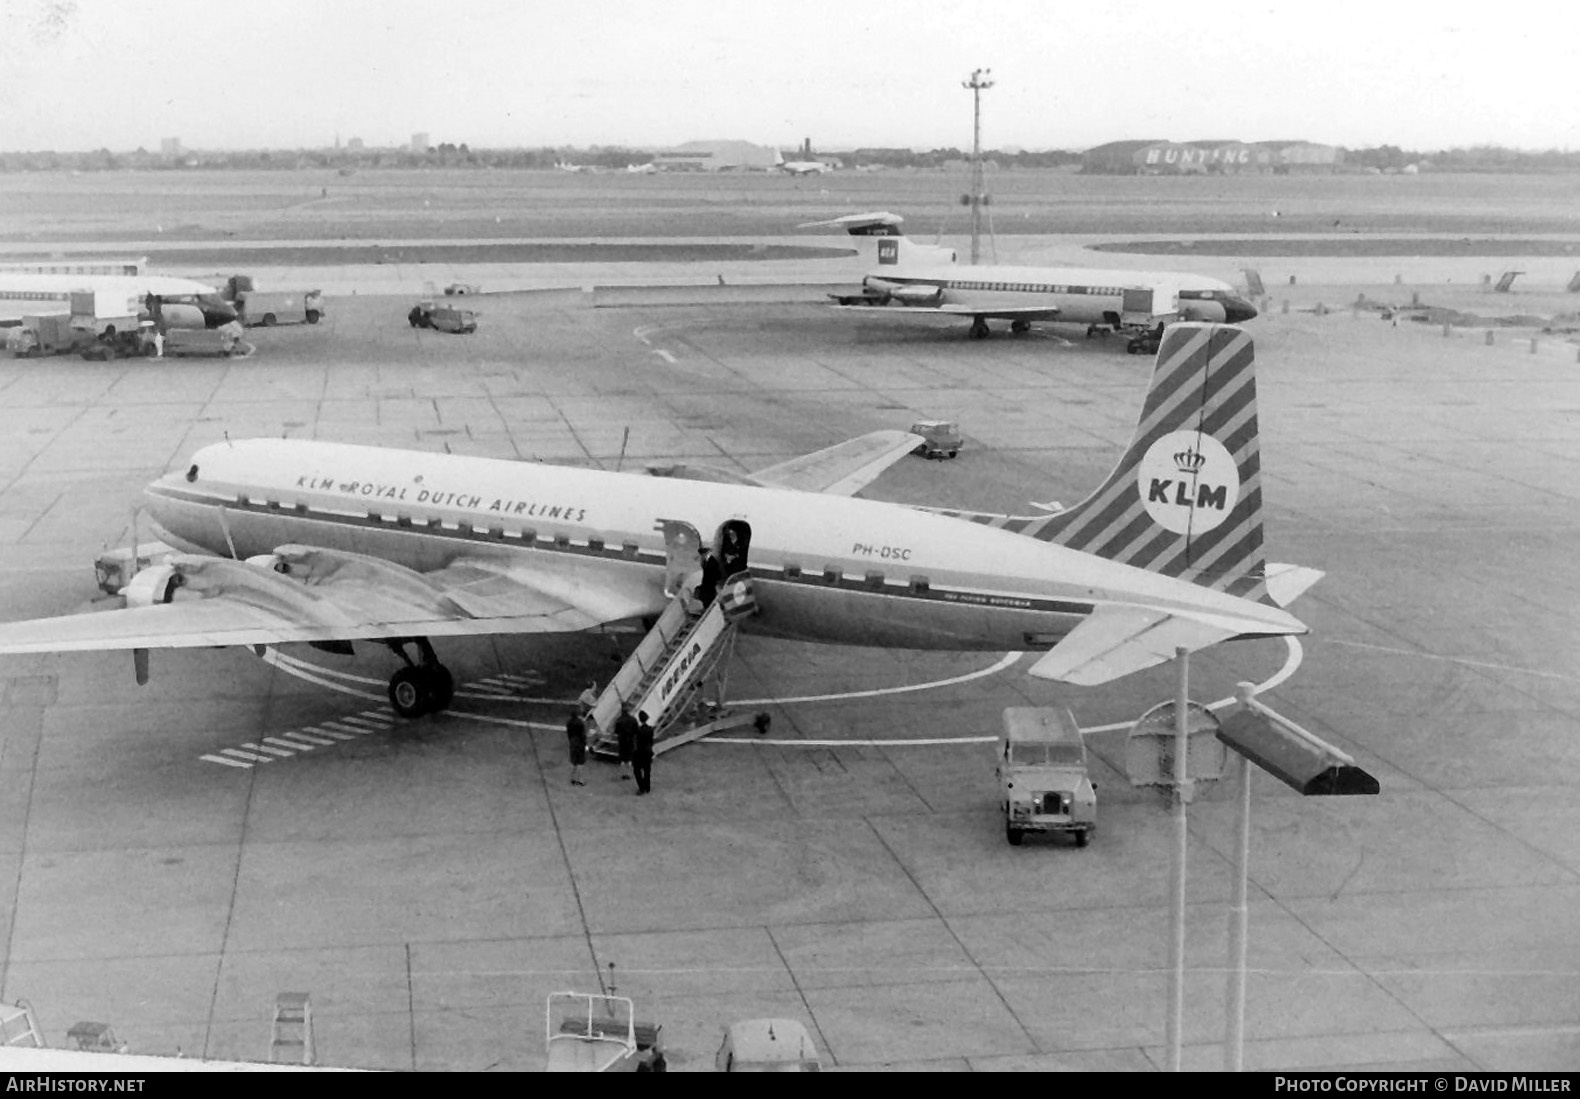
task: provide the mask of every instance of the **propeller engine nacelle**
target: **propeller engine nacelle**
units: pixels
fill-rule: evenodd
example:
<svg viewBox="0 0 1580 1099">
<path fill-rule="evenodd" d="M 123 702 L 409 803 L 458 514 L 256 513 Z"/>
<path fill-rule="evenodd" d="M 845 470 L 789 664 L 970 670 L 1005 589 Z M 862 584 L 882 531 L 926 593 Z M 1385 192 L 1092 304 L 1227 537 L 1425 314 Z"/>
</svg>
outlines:
<svg viewBox="0 0 1580 1099">
<path fill-rule="evenodd" d="M 282 555 L 275 553 L 251 556 L 245 560 L 247 564 L 281 574 L 288 574 L 290 570 L 290 564 Z"/>
<path fill-rule="evenodd" d="M 935 304 L 942 298 L 942 288 L 938 285 L 903 283 L 868 275 L 863 281 L 864 291 L 870 296 L 883 299 L 884 301 L 893 300 L 909 304 Z"/>
<path fill-rule="evenodd" d="M 130 581 L 121 591 L 128 608 L 152 606 L 171 603 L 176 591 L 184 581 L 178 570 L 173 566 L 167 564 L 145 568 L 135 574 Z"/>
<path fill-rule="evenodd" d="M 173 599 L 176 591 L 184 582 L 184 578 L 174 566 L 166 564 L 148 567 L 137 572 L 121 591 L 128 608 L 150 607 L 170 603 Z M 134 676 L 138 685 L 145 685 L 149 678 L 149 651 L 145 648 L 133 648 Z"/>
</svg>

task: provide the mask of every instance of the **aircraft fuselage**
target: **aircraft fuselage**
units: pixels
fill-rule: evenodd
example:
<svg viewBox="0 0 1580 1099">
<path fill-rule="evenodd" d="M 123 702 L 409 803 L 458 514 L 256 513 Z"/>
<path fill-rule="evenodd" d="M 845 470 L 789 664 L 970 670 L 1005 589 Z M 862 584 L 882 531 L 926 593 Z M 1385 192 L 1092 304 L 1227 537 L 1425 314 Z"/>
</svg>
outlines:
<svg viewBox="0 0 1580 1099">
<path fill-rule="evenodd" d="M 1257 310 L 1227 283 L 1215 279 L 1172 272 L 986 265 L 971 267 L 890 267 L 871 274 L 863 281 L 868 290 L 914 297 L 936 288 L 931 305 L 967 315 L 995 316 L 996 312 L 1042 308 L 1057 312 L 1058 322 L 1118 326 L 1120 319 L 1135 311 L 1134 301 L 1126 303 L 1127 291 L 1150 290 L 1152 296 L 1145 309 L 1152 315 L 1170 315 L 1177 320 L 1236 323 L 1255 318 Z"/>
<path fill-rule="evenodd" d="M 728 519 L 750 524 L 749 569 L 762 613 L 751 621 L 752 632 L 802 640 L 909 648 L 996 651 L 1050 647 L 1105 601 L 1267 618 L 1269 632 L 1289 632 L 1283 612 L 1196 585 L 1009 532 L 895 504 L 761 487 L 686 481 L 528 463 L 295 440 L 249 440 L 203 448 L 186 474 L 170 474 L 148 487 L 149 509 L 172 545 L 245 559 L 292 543 L 372 555 L 424 573 L 472 557 L 519 566 L 537 579 L 590 594 L 613 592 L 657 615 L 664 607 L 665 548 L 659 520 L 681 520 L 693 525 L 707 542 Z"/>
</svg>

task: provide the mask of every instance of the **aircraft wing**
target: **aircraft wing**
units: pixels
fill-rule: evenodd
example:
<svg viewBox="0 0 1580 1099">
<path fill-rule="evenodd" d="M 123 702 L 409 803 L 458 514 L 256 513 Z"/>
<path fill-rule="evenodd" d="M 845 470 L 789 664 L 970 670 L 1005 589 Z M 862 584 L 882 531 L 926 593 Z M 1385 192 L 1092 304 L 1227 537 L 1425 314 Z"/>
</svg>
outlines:
<svg viewBox="0 0 1580 1099">
<path fill-rule="evenodd" d="M 997 307 L 986 310 L 960 304 L 948 303 L 936 307 L 940 312 L 977 317 L 1017 320 L 1043 320 L 1050 321 L 1058 319 L 1061 312 L 1060 308 L 1049 306 L 1019 306 Z"/>
<path fill-rule="evenodd" d="M 902 456 L 911 452 L 924 441 L 920 436 L 897 430 L 880 430 L 771 466 L 752 475 L 753 481 L 766 486 L 835 495 L 851 495 L 867 485 Z"/>
<path fill-rule="evenodd" d="M 545 574 L 483 558 L 459 559 L 443 569 L 421 574 L 373 557 L 301 546 L 283 546 L 273 558 L 288 565 L 284 573 L 269 564 L 178 554 L 167 565 L 143 570 L 126 589 L 132 594 L 126 608 L 44 619 L 0 624 L 0 653 L 21 653 L 258 645 L 409 637 L 574 632 L 661 612 L 666 602 L 658 588 L 637 584 L 625 590 L 593 585 L 575 573 Z M 172 578 L 176 578 L 171 601 L 161 601 Z"/>
<path fill-rule="evenodd" d="M 1000 306 L 981 308 L 953 303 L 942 304 L 923 302 L 897 301 L 891 305 L 837 303 L 832 307 L 843 311 L 857 311 L 883 313 L 890 316 L 911 315 L 948 315 L 1010 320 L 1043 321 L 1057 321 L 1062 313 L 1056 306 Z"/>
<path fill-rule="evenodd" d="M 1102 684 L 1174 658 L 1176 647 L 1195 651 L 1246 632 L 1248 624 L 1212 616 L 1188 617 L 1146 607 L 1103 604 L 1028 670 L 1032 676 L 1086 686 Z"/>
</svg>

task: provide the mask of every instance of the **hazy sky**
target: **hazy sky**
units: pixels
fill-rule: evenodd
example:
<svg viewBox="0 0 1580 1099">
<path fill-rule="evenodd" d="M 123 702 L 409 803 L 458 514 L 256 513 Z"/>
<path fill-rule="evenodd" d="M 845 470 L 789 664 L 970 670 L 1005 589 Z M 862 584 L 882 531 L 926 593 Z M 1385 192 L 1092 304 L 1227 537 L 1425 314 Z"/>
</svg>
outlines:
<svg viewBox="0 0 1580 1099">
<path fill-rule="evenodd" d="M 970 147 L 972 102 L 960 83 L 976 67 L 990 67 L 997 86 L 984 94 L 984 142 L 988 147 L 1079 148 L 1121 138 L 1297 138 L 1353 146 L 1389 143 L 1422 150 L 1489 142 L 1527 148 L 1580 147 L 1580 97 L 1576 91 L 1580 6 L 1571 0 L 1189 2 L 1185 0 L 784 0 L 513 0 L 0 0 L 0 150 L 157 149 L 160 138 L 178 136 L 188 148 L 313 147 L 356 136 L 370 145 L 404 144 L 413 132 L 478 147 L 613 144 L 653 148 L 697 138 L 740 138 L 791 149 L 806 135 L 823 150 L 869 145 Z"/>
</svg>

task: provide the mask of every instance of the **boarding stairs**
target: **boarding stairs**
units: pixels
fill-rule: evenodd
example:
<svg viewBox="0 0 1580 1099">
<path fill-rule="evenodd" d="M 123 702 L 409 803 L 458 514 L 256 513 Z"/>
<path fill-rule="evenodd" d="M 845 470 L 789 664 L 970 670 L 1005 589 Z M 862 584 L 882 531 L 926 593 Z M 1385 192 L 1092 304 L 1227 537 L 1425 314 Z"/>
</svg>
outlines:
<svg viewBox="0 0 1580 1099">
<path fill-rule="evenodd" d="M 31 1006 L 24 1001 L 13 1003 L 0 1003 L 0 1047 L 46 1048 L 42 1034 Z"/>
<path fill-rule="evenodd" d="M 623 701 L 629 702 L 632 716 L 645 712 L 655 732 L 655 754 L 690 740 L 688 725 L 681 720 L 699 703 L 704 684 L 733 650 L 740 619 L 757 611 L 749 574 L 742 572 L 720 585 L 717 595 L 705 609 L 687 586 L 679 589 L 661 616 L 600 695 L 588 721 L 589 746 L 596 756 L 616 759 L 619 749 L 613 729 Z"/>
<path fill-rule="evenodd" d="M 313 1034 L 312 1014 L 309 994 L 302 992 L 283 992 L 277 995 L 273 1018 L 270 1051 L 270 1062 L 313 1066 L 316 1062 Z"/>
</svg>

